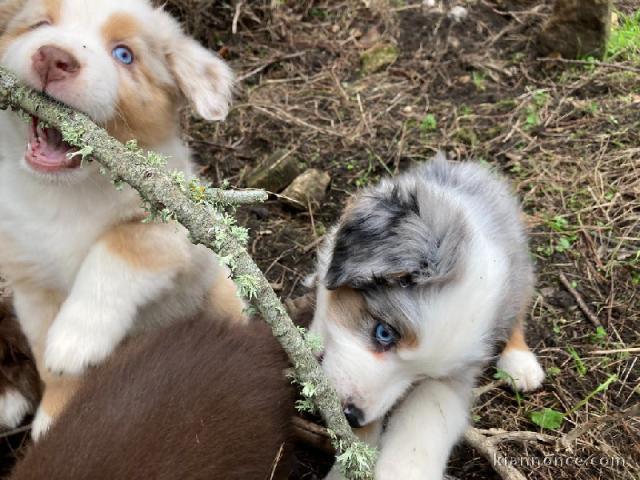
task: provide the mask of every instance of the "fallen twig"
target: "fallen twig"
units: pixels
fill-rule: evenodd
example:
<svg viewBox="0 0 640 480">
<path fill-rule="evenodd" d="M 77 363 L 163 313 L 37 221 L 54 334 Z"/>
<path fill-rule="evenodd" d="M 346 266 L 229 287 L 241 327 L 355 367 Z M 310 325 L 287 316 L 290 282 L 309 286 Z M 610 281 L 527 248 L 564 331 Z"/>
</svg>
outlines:
<svg viewBox="0 0 640 480">
<path fill-rule="evenodd" d="M 622 412 L 616 412 L 611 414 L 593 418 L 583 424 L 576 427 L 558 439 L 557 442 L 559 447 L 571 451 L 572 447 L 579 437 L 590 431 L 592 431 L 595 426 L 601 424 L 614 424 L 628 418 L 636 417 L 640 416 L 640 405 L 638 404 Z"/>
<path fill-rule="evenodd" d="M 245 73 L 238 77 L 237 81 L 240 82 L 244 81 L 250 78 L 259 73 L 267 68 L 272 65 L 283 61 L 301 57 L 307 54 L 307 50 L 290 54 L 281 56 L 274 58 L 255 68 Z"/>
<path fill-rule="evenodd" d="M 592 324 L 597 327 L 602 327 L 602 324 L 598 318 L 590 309 L 580 294 L 571 284 L 567 278 L 563 273 L 559 273 L 559 278 L 564 287 L 569 291 L 575 299 L 578 305 L 581 310 Z"/>
<path fill-rule="evenodd" d="M 593 60 L 576 60 L 572 59 L 556 58 L 542 57 L 537 59 L 537 61 L 580 65 L 591 66 L 603 67 L 605 68 L 616 69 L 640 73 L 640 69 L 638 68 L 622 64 L 609 63 Z"/>
<path fill-rule="evenodd" d="M 640 353 L 640 347 L 632 347 L 628 348 L 624 348 L 607 350 L 596 350 L 588 352 L 589 355 L 608 355 L 622 353 Z"/>
<path fill-rule="evenodd" d="M 30 424 L 28 425 L 13 429 L 4 431 L 0 431 L 0 439 L 8 438 L 18 434 L 29 432 L 31 430 L 31 426 Z"/>
<path fill-rule="evenodd" d="M 506 380 L 497 380 L 487 384 L 473 389 L 473 395 L 476 399 L 489 392 L 493 390 L 501 387 L 508 384 Z"/>
<path fill-rule="evenodd" d="M 514 467 L 510 465 L 508 461 L 501 455 L 496 446 L 496 441 L 481 434 L 477 429 L 471 427 L 464 433 L 464 438 L 467 443 L 475 449 L 489 461 L 495 471 L 501 476 L 503 480 L 527 480 L 525 476 Z"/>
</svg>

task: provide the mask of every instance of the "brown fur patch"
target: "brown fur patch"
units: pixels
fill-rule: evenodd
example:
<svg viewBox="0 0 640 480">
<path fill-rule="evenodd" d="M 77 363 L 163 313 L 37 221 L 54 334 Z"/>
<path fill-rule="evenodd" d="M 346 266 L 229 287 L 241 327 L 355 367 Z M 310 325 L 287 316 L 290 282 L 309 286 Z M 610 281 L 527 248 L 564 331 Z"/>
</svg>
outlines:
<svg viewBox="0 0 640 480">
<path fill-rule="evenodd" d="M 401 334 L 401 338 L 398 344 L 398 348 L 412 349 L 417 348 L 418 344 L 418 337 L 416 333 L 413 329 L 407 327 L 398 332 Z"/>
<path fill-rule="evenodd" d="M 110 251 L 134 268 L 150 271 L 159 271 L 186 262 L 188 255 L 184 240 L 180 232 L 176 230 L 177 226 L 172 224 L 157 224 L 151 223 L 145 224 L 138 222 L 130 222 L 116 226 L 104 235 L 101 240 Z"/>
<path fill-rule="evenodd" d="M 47 373 L 43 373 L 42 377 L 45 387 L 40 406 L 53 420 L 60 416 L 80 385 L 81 381 L 81 377 L 65 376 L 60 376 Z"/>
<path fill-rule="evenodd" d="M 213 283 L 209 292 L 209 305 L 205 307 L 216 312 L 217 314 L 229 319 L 234 323 L 246 324 L 248 319 L 244 312 L 245 304 L 238 295 L 237 288 L 233 280 L 229 277 L 224 269 L 220 268 L 219 273 Z"/>
<path fill-rule="evenodd" d="M 365 299 L 357 290 L 347 287 L 342 287 L 328 292 L 328 306 L 330 315 L 333 320 L 338 322 L 342 325 L 353 330 L 360 330 L 363 328 L 369 328 L 373 329 L 377 321 L 367 310 Z M 400 335 L 400 340 L 397 345 L 397 348 L 415 348 L 418 344 L 418 338 L 416 332 L 407 325 L 393 325 Z"/>
<path fill-rule="evenodd" d="M 361 328 L 366 318 L 366 306 L 364 298 L 356 290 L 346 287 L 342 287 L 328 292 L 328 307 L 331 318 L 348 328 L 355 329 Z"/>
<path fill-rule="evenodd" d="M 22 24 L 12 26 L 12 28 L 8 29 L 8 25 L 19 10 L 24 2 L 19 0 L 17 1 L 10 1 L 0 7 L 0 55 L 4 53 L 8 45 L 21 35 L 29 31 L 29 24 L 25 22 Z"/>
<path fill-rule="evenodd" d="M 52 23 L 58 22 L 60 17 L 61 11 L 61 6 L 62 0 L 43 0 L 43 3 L 45 11 L 45 15 L 50 19 Z"/>
<path fill-rule="evenodd" d="M 158 53 L 145 50 L 143 26 L 133 17 L 123 13 L 118 13 L 111 16 L 102 27 L 102 35 L 109 48 L 122 44 L 132 49 L 135 61 L 130 65 L 119 65 L 120 73 L 119 97 L 116 116 L 106 124 L 107 132 L 124 143 L 135 138 L 143 147 L 151 147 L 159 144 L 177 131 L 177 120 L 176 111 L 178 103 L 175 87 L 158 81 L 160 75 L 153 72 L 144 55 L 158 55 Z"/>
<path fill-rule="evenodd" d="M 32 26 L 38 22 L 46 19 L 54 23 L 59 21 L 61 10 L 61 0 L 44 0 L 31 11 L 25 13 L 24 19 L 20 23 L 13 25 L 11 29 L 6 30 L 8 25 L 26 4 L 26 0 L 6 0 L 0 7 L 0 39 L 0 54 L 3 53 L 9 44 L 18 37 L 30 31 Z"/>
<path fill-rule="evenodd" d="M 124 143 L 135 138 L 141 146 L 147 148 L 162 144 L 164 140 L 171 137 L 177 131 L 176 104 L 173 95 L 168 89 L 155 81 L 153 75 L 142 66 L 138 66 L 138 71 L 132 74 L 135 78 L 132 82 L 121 82 L 116 115 L 111 121 L 107 122 L 106 129 L 112 136 Z"/>
<path fill-rule="evenodd" d="M 14 471 L 13 480 L 37 479 L 58 480 L 148 478 L 159 480 L 192 479 L 258 480 L 288 478 L 292 457 L 288 445 L 292 436 L 295 390 L 282 371 L 288 367 L 286 356 L 265 325 L 259 322 L 251 327 L 222 327 L 226 319 L 218 318 L 213 321 L 205 320 L 185 321 L 141 336 L 120 347 L 107 363 L 92 371 L 66 409 L 47 435 L 30 450 Z M 275 461 L 284 444 L 283 457 Z M 271 474 L 275 463 L 279 467 Z"/>
<path fill-rule="evenodd" d="M 21 8 L 25 4 L 26 0 L 3 0 L 0 4 L 0 34 L 3 34 L 7 26 Z"/>
<path fill-rule="evenodd" d="M 109 17 L 102 27 L 101 32 L 104 40 L 107 45 L 115 44 L 126 41 L 141 34 L 142 30 L 142 27 L 136 18 L 126 13 L 115 13 Z"/>
<path fill-rule="evenodd" d="M 529 347 L 526 342 L 525 337 L 524 330 L 524 326 L 522 321 L 518 321 L 515 325 L 508 340 L 507 341 L 503 350 L 504 353 L 511 350 L 515 350 L 530 351 Z"/>
</svg>

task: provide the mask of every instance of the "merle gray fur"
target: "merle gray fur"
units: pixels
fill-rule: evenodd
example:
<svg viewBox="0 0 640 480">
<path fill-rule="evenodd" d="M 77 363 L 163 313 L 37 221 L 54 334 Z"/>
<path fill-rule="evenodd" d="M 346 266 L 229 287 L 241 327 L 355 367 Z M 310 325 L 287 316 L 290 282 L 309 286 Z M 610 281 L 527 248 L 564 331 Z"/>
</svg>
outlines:
<svg viewBox="0 0 640 480">
<path fill-rule="evenodd" d="M 475 162 L 459 163 L 448 161 L 442 153 L 435 158 L 394 178 L 384 179 L 379 184 L 363 190 L 346 211 L 337 228 L 332 231 L 320 256 L 318 278 L 329 290 L 347 286 L 363 291 L 370 308 L 382 312 L 394 311 L 409 320 L 413 309 L 407 302 L 414 289 L 432 290 L 447 282 L 455 281 L 456 275 L 464 266 L 468 246 L 471 235 L 475 234 L 461 200 L 470 200 L 483 217 L 474 220 L 482 225 L 481 232 L 508 257 L 509 281 L 503 288 L 502 317 L 495 322 L 498 330 L 508 331 L 531 297 L 534 281 L 534 270 L 528 249 L 527 238 L 518 201 L 505 181 L 480 164 Z"/>
</svg>

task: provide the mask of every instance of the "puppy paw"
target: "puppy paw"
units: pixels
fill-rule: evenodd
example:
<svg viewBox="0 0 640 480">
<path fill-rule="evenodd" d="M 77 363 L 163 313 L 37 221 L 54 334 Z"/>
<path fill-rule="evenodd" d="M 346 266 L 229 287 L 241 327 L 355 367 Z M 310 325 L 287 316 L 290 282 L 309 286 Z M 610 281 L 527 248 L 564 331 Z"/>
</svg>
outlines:
<svg viewBox="0 0 640 480">
<path fill-rule="evenodd" d="M 99 332 L 89 332 L 85 330 L 77 330 L 68 326 L 58 326 L 54 324 L 48 335 L 44 357 L 45 366 L 50 372 L 61 375 L 78 375 L 84 372 L 87 368 L 98 365 L 105 360 L 115 347 L 114 343 Z"/>
<path fill-rule="evenodd" d="M 53 418 L 48 414 L 41 407 L 39 407 L 32 423 L 31 436 L 34 442 L 38 441 L 47 433 L 51 426 L 53 422 Z"/>
<path fill-rule="evenodd" d="M 19 426 L 22 422 L 25 416 L 32 411 L 32 403 L 18 391 L 10 387 L 0 394 L 0 427 L 4 429 L 13 429 Z"/>
<path fill-rule="evenodd" d="M 531 351 L 525 350 L 511 349 L 502 353 L 497 364 L 498 368 L 505 371 L 514 380 L 516 389 L 523 392 L 535 390 L 540 387 L 545 377 L 545 374 L 536 357 Z"/>
</svg>

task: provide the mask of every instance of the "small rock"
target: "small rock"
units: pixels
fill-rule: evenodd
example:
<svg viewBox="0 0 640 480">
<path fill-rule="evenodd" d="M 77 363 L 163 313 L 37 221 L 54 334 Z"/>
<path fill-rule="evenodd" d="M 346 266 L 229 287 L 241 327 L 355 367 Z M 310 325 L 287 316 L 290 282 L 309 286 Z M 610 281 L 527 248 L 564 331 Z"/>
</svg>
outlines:
<svg viewBox="0 0 640 480">
<path fill-rule="evenodd" d="M 551 16 L 543 26 L 537 40 L 537 49 L 539 54 L 543 56 L 552 56 L 555 52 L 568 59 L 574 59 L 586 56 L 591 56 L 602 59 L 605 53 L 610 28 L 611 12 L 610 0 L 556 0 Z"/>
<path fill-rule="evenodd" d="M 436 4 L 436 0 L 423 0 L 422 2 L 422 6 L 425 8 L 433 8 Z"/>
<path fill-rule="evenodd" d="M 284 150 L 278 150 L 261 162 L 249 175 L 246 182 L 248 187 L 253 188 L 260 188 L 272 192 L 280 192 L 285 188 L 301 173 L 302 169 L 298 160 L 290 151 Z"/>
<path fill-rule="evenodd" d="M 447 17 L 455 22 L 460 22 L 467 18 L 468 14 L 468 10 L 464 7 L 460 6 L 454 6 L 448 13 Z"/>
<path fill-rule="evenodd" d="M 283 200 L 291 206 L 298 209 L 305 210 L 310 206 L 315 209 L 320 206 L 326 196 L 326 192 L 331 180 L 330 174 L 316 169 L 309 169 L 299 176 L 282 192 Z"/>
<path fill-rule="evenodd" d="M 395 45 L 387 44 L 380 44 L 362 53 L 361 58 L 362 68 L 362 72 L 366 74 L 372 74 L 394 63 L 397 59 L 399 55 L 398 49 Z"/>
</svg>

